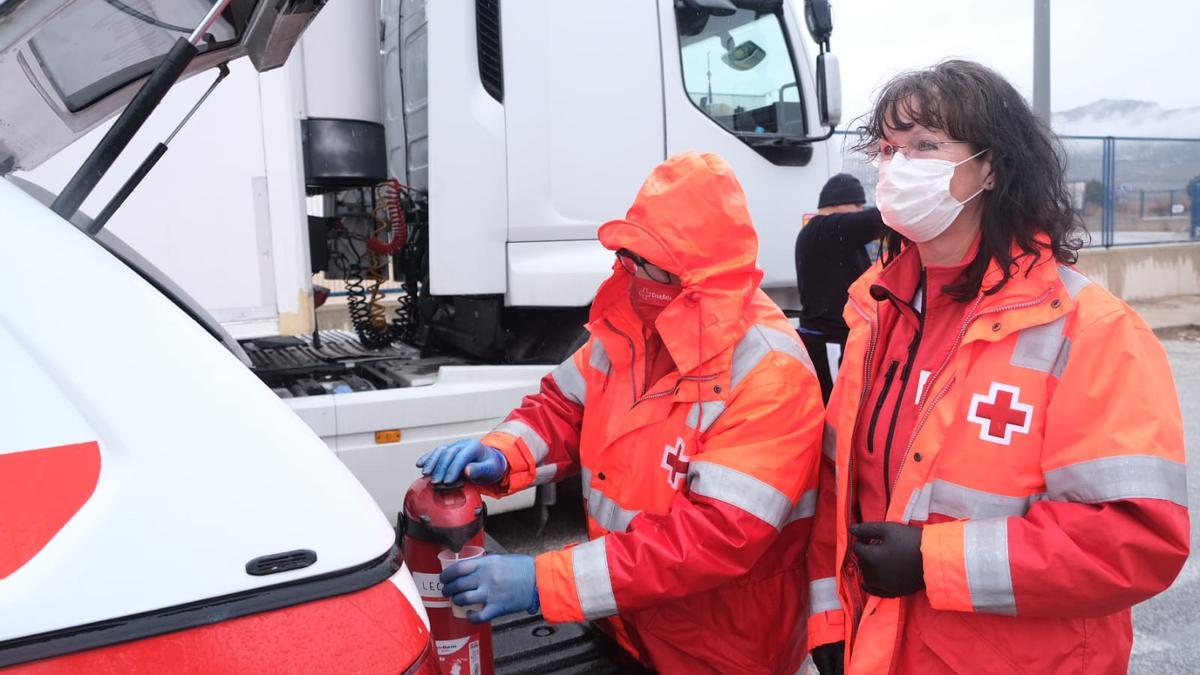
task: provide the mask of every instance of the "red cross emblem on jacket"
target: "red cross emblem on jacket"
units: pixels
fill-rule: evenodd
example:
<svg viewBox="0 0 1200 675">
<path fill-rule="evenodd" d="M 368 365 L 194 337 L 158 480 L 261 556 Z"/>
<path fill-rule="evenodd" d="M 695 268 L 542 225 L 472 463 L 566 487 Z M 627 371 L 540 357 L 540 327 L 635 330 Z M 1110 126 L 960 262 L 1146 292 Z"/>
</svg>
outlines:
<svg viewBox="0 0 1200 675">
<path fill-rule="evenodd" d="M 1003 445 L 1010 445 L 1014 432 L 1029 433 L 1033 414 L 1033 406 L 1019 400 L 1020 388 L 1015 386 L 992 381 L 988 395 L 975 393 L 972 397 L 967 420 L 980 425 L 980 439 Z"/>
<path fill-rule="evenodd" d="M 674 446 L 668 445 L 664 446 L 664 453 L 661 465 L 668 473 L 667 481 L 674 489 L 678 490 L 686 476 L 690 465 L 690 458 L 686 452 L 686 445 L 682 437 L 678 437 Z"/>
</svg>

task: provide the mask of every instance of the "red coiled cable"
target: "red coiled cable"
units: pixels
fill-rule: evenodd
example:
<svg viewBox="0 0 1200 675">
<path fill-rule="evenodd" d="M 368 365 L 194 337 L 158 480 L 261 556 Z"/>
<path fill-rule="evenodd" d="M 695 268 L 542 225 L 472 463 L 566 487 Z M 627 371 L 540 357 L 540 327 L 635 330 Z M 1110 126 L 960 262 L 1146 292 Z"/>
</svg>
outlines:
<svg viewBox="0 0 1200 675">
<path fill-rule="evenodd" d="M 392 240 L 389 242 L 374 238 L 368 239 L 366 243 L 370 251 L 378 255 L 392 255 L 401 250 L 407 244 L 407 225 L 401 197 L 402 190 L 409 188 L 395 179 L 391 179 L 388 184 L 386 197 L 388 214 L 393 230 Z"/>
</svg>

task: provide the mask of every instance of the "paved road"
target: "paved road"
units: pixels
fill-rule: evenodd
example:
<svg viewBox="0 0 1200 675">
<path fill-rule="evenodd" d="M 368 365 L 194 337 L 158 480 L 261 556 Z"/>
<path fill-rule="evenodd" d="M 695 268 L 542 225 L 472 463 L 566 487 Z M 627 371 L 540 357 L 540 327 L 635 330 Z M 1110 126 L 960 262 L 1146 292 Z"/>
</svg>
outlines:
<svg viewBox="0 0 1200 675">
<path fill-rule="evenodd" d="M 1200 387 L 1200 331 L 1192 333 L 1191 339 L 1172 339 L 1165 342 L 1171 361 L 1184 414 L 1189 466 L 1189 504 L 1193 514 L 1192 527 L 1193 554 L 1174 586 L 1165 593 L 1135 608 L 1134 614 L 1135 642 L 1130 672 L 1137 675 L 1188 673 L 1200 673 L 1200 527 Z M 533 510 L 498 516 L 489 522 L 488 532 L 513 552 L 534 553 L 578 541 L 583 533 L 583 515 L 579 505 L 578 487 L 570 486 L 560 492 L 561 504 L 549 510 L 545 524 L 539 521 L 540 515 Z M 541 535 L 536 534 L 541 524 Z"/>
<path fill-rule="evenodd" d="M 1192 555 L 1173 587 L 1163 594 L 1135 608 L 1134 613 L 1135 642 L 1130 672 L 1135 674 L 1200 673 L 1200 551 L 1200 429 L 1200 341 L 1194 340 L 1173 340 L 1165 342 L 1171 361 L 1184 415 L 1189 477 L 1189 505 L 1192 516 Z"/>
</svg>

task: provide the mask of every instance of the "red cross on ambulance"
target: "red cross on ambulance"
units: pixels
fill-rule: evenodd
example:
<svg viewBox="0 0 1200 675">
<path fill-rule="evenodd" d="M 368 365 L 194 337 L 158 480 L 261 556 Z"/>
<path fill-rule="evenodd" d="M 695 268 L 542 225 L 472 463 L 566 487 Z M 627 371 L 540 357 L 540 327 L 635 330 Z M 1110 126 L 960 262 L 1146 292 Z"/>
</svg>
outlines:
<svg viewBox="0 0 1200 675">
<path fill-rule="evenodd" d="M 980 425 L 980 439 L 998 444 L 1010 445 L 1014 432 L 1027 434 L 1030 430 L 1034 406 L 1020 401 L 1020 387 L 997 382 L 992 382 L 988 395 L 976 393 L 972 397 L 967 420 Z"/>
</svg>

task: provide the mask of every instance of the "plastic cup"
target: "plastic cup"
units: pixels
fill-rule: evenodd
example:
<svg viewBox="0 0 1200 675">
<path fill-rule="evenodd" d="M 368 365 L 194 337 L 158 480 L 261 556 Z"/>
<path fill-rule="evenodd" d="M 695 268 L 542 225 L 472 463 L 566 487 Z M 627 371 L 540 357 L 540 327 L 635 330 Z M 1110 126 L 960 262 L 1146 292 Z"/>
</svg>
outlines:
<svg viewBox="0 0 1200 675">
<path fill-rule="evenodd" d="M 449 567 L 459 562 L 482 557 L 485 553 L 485 548 L 477 546 L 464 546 L 461 551 L 457 552 L 445 549 L 438 553 L 438 557 L 443 571 Z M 483 608 L 483 604 L 476 604 L 464 606 L 460 606 L 451 601 L 451 608 L 454 616 L 458 618 L 467 618 L 467 612 L 472 610 L 480 612 Z"/>
</svg>

